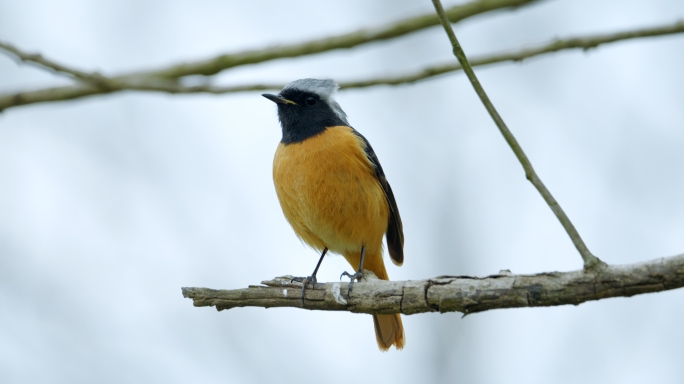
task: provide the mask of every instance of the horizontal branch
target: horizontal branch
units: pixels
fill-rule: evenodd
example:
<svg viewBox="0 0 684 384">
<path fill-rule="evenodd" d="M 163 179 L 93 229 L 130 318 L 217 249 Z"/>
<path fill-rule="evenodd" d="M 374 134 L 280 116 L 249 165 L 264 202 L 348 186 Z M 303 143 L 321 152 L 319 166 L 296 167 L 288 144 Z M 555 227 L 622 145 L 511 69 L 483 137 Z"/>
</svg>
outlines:
<svg viewBox="0 0 684 384">
<path fill-rule="evenodd" d="M 589 301 L 613 297 L 628 297 L 640 294 L 657 292 L 684 287 L 684 254 L 676 256 L 621 266 L 608 266 L 600 271 L 583 271 L 541 273 L 533 275 L 513 275 L 508 270 L 489 277 L 443 276 L 427 280 L 409 281 L 388 281 L 374 280 L 354 284 L 350 296 L 346 295 L 348 283 L 318 283 L 315 288 L 307 287 L 306 300 L 302 301 L 300 283 L 292 282 L 289 276 L 262 282 L 263 285 L 233 290 L 217 290 L 205 288 L 182 288 L 183 297 L 192 299 L 195 307 L 214 306 L 218 311 L 239 307 L 289 307 L 315 310 L 348 311 L 356 313 L 381 314 L 397 313 L 410 314 L 430 312 L 461 312 L 465 315 L 494 309 L 574 305 Z"/>
<path fill-rule="evenodd" d="M 106 78 L 98 73 L 99 80 L 106 79 L 106 86 L 100 86 L 84 75 L 82 79 L 90 83 L 9 94 L 0 94 L 0 111 L 12 107 L 36 103 L 69 100 L 94 95 L 124 90 L 151 91 L 176 94 L 195 93 L 207 93 L 220 94 L 281 89 L 285 84 L 252 84 L 233 86 L 217 86 L 213 85 L 185 86 L 174 80 L 129 75 Z M 570 49 L 581 49 L 586 50 L 598 47 L 600 45 L 630 39 L 684 33 L 684 21 L 679 21 L 669 25 L 615 33 L 556 39 L 547 43 L 514 51 L 484 55 L 471 59 L 471 66 L 480 66 L 511 61 L 519 62 L 532 57 Z M 430 67 L 414 72 L 392 76 L 361 80 L 340 81 L 340 89 L 362 88 L 381 85 L 396 85 L 412 83 L 447 73 L 462 70 L 461 66 L 455 62 Z M 63 65 L 52 62 L 61 72 L 73 75 L 80 72 Z M 24 53 L 24 57 L 29 58 L 33 55 Z M 11 51 L 15 56 L 18 49 L 13 47 L 15 51 Z"/>
</svg>

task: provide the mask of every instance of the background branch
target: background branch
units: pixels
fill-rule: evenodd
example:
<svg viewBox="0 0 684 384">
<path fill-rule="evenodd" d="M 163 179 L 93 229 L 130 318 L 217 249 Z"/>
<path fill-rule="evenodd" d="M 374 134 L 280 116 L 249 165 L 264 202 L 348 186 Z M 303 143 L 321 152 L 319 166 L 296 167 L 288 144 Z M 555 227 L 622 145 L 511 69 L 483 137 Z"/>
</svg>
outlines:
<svg viewBox="0 0 684 384">
<path fill-rule="evenodd" d="M 48 69 L 58 73 L 65 74 L 75 79 L 107 89 L 112 88 L 120 88 L 120 86 L 114 84 L 114 80 L 105 77 L 98 73 L 88 73 L 62 65 L 51 60 L 45 58 L 40 54 L 30 54 L 22 51 L 11 44 L 0 42 L 0 49 L 4 50 L 14 55 L 19 60 L 22 62 L 36 64 L 42 68 Z"/>
<path fill-rule="evenodd" d="M 409 281 L 377 281 L 354 283 L 350 297 L 345 297 L 348 283 L 318 283 L 315 288 L 307 288 L 305 302 L 301 298 L 301 283 L 292 283 L 289 276 L 261 282 L 265 285 L 233 290 L 217 290 L 205 288 L 182 288 L 183 297 L 192 299 L 195 307 L 213 306 L 220 310 L 249 306 L 266 308 L 275 307 L 289 307 L 316 310 L 344 311 L 373 314 L 390 313 L 414 314 L 428 312 L 459 312 L 468 314 L 495 309 L 530 307 L 557 306 L 570 304 L 577 305 L 584 302 L 613 297 L 628 297 L 640 294 L 657 292 L 684 287 L 684 254 L 676 256 L 621 266 L 609 266 L 599 271 L 548 272 L 531 275 L 515 275 L 505 270 L 500 274 L 481 278 L 464 276 L 442 276 L 427 280 Z"/>
<path fill-rule="evenodd" d="M 83 72 L 46 59 L 40 55 L 28 54 L 6 43 L 0 43 L 0 48 L 12 53 L 23 61 L 34 62 L 44 67 L 69 75 L 87 83 L 78 85 L 57 87 L 11 94 L 0 94 L 0 110 L 22 105 L 44 102 L 61 101 L 124 90 L 152 91 L 176 94 L 187 93 L 209 93 L 218 94 L 281 89 L 285 84 L 252 84 L 233 86 L 202 85 L 198 86 L 185 86 L 175 80 L 153 77 L 129 76 L 105 77 L 101 74 Z M 470 62 L 473 67 L 509 61 L 521 61 L 532 57 L 569 49 L 581 49 L 586 50 L 608 43 L 631 39 L 684 33 L 684 20 L 668 25 L 607 34 L 590 35 L 558 39 L 536 46 L 514 51 L 484 55 L 473 58 Z M 396 85 L 412 83 L 450 72 L 463 70 L 459 63 L 450 63 L 428 67 L 418 71 L 394 76 L 340 82 L 341 89 L 362 88 L 381 85 Z"/>
<path fill-rule="evenodd" d="M 169 67 L 140 74 L 167 78 L 177 78 L 190 75 L 214 75 L 226 69 L 244 65 L 254 64 L 277 59 L 303 56 L 315 54 L 332 50 L 352 48 L 366 43 L 386 40 L 398 37 L 434 26 L 439 25 L 439 19 L 431 13 L 415 17 L 408 18 L 386 26 L 375 29 L 362 29 L 354 32 L 297 44 L 277 46 L 265 49 L 251 50 L 233 54 L 227 54 L 206 60 L 175 65 Z M 455 23 L 470 17 L 495 10 L 513 8 L 537 2 L 541 0 L 480 0 L 451 7 L 446 12 L 450 20 Z"/>
<path fill-rule="evenodd" d="M 546 43 L 513 51 L 475 56 L 469 60 L 471 66 L 475 67 L 510 61 L 519 62 L 532 57 L 565 50 L 576 49 L 581 49 L 585 51 L 596 48 L 600 45 L 624 40 L 684 33 L 684 21 L 680 21 L 662 26 L 624 31 L 615 33 L 590 35 L 555 39 Z M 415 72 L 398 75 L 364 80 L 340 82 L 340 89 L 360 88 L 381 85 L 397 85 L 415 82 L 450 72 L 463 70 L 462 66 L 457 63 L 445 63 L 445 64 L 428 67 Z"/>
<path fill-rule="evenodd" d="M 69 100 L 93 95 L 109 93 L 126 89 L 144 91 L 159 91 L 173 93 L 192 93 L 201 92 L 220 93 L 237 92 L 245 90 L 264 90 L 257 86 L 243 86 L 222 88 L 208 87 L 182 87 L 176 82 L 179 78 L 192 75 L 213 75 L 227 69 L 239 66 L 264 62 L 282 58 L 288 58 L 309 55 L 344 48 L 350 48 L 375 41 L 381 41 L 398 37 L 437 25 L 440 21 L 433 13 L 409 18 L 377 29 L 364 29 L 345 34 L 301 43 L 220 55 L 210 59 L 178 64 L 155 70 L 140 71 L 93 81 L 87 73 L 81 73 L 79 77 L 74 70 L 62 71 L 67 67 L 60 68 L 59 72 L 68 73 L 91 84 L 49 88 L 35 91 L 22 92 L 6 95 L 0 95 L 0 111 L 10 107 L 41 102 Z M 469 17 L 496 10 L 517 7 L 541 0 L 477 0 L 469 3 L 451 7 L 447 12 L 453 23 Z M 47 66 L 57 71 L 55 66 Z"/>
</svg>

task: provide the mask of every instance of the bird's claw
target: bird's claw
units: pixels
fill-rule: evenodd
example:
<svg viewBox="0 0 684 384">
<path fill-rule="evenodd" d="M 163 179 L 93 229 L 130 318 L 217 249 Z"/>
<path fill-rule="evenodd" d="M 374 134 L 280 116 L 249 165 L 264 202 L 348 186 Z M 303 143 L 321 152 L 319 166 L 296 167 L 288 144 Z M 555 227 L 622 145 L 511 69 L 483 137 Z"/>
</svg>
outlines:
<svg viewBox="0 0 684 384">
<path fill-rule="evenodd" d="M 351 274 L 345 271 L 340 276 L 340 281 L 344 275 L 350 278 L 353 283 L 354 280 L 359 281 L 360 281 L 360 279 L 365 277 L 366 276 L 362 273 L 364 272 L 359 271 L 354 274 Z"/>
<path fill-rule="evenodd" d="M 302 289 L 301 293 L 302 301 L 302 306 L 304 305 L 305 297 L 305 293 L 307 284 L 310 283 L 312 284 L 312 289 L 315 289 L 315 284 L 317 283 L 317 279 L 316 276 L 309 276 L 307 277 L 292 277 L 290 282 L 296 281 L 302 283 Z"/>
<path fill-rule="evenodd" d="M 355 273 L 351 274 L 345 271 L 340 276 L 340 281 L 344 275 L 350 278 L 350 282 L 348 288 L 347 297 L 350 297 L 350 294 L 352 286 L 355 280 L 358 281 L 365 277 L 365 276 L 361 270 L 360 270 Z"/>
</svg>

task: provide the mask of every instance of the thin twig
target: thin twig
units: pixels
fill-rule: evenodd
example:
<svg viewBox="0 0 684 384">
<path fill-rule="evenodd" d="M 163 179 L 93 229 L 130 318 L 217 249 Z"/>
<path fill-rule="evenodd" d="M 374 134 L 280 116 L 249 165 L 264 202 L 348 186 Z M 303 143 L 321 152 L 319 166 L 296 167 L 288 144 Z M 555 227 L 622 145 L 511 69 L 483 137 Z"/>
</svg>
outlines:
<svg viewBox="0 0 684 384">
<path fill-rule="evenodd" d="M 537 189 L 563 226 L 583 259 L 585 269 L 604 268 L 605 264 L 590 252 L 572 223 L 559 204 L 551 194 L 534 170 L 531 163 L 521 147 L 500 116 L 481 85 L 467 59 L 464 52 L 459 43 L 441 4 L 440 0 L 432 0 L 441 22 L 451 42 L 454 55 L 456 56 L 477 94 L 507 142 L 524 168 L 527 178 Z"/>
<path fill-rule="evenodd" d="M 278 59 L 305 56 L 338 49 L 349 49 L 366 43 L 386 40 L 398 37 L 434 26 L 439 25 L 439 19 L 432 13 L 411 17 L 376 29 L 363 29 L 349 33 L 295 44 L 276 46 L 264 49 L 251 50 L 232 54 L 225 54 L 207 60 L 185 63 L 147 72 L 136 73 L 135 75 L 152 76 L 167 78 L 177 78 L 190 75 L 201 75 L 210 76 L 233 67 L 258 63 Z M 454 6 L 446 11 L 452 22 L 457 22 L 470 17 L 495 10 L 515 8 L 541 0 L 477 0 L 468 3 Z"/>
<path fill-rule="evenodd" d="M 173 65 L 155 70 L 138 71 L 115 77 L 99 78 L 101 75 L 60 68 L 60 72 L 72 75 L 90 84 L 48 88 L 35 91 L 28 91 L 11 94 L 0 94 L 0 112 L 10 107 L 48 101 L 69 100 L 99 94 L 104 94 L 127 89 L 146 91 L 159 91 L 173 93 L 191 93 L 200 92 L 223 93 L 266 89 L 260 86 L 212 87 L 181 87 L 176 80 L 182 77 L 192 75 L 214 75 L 224 70 L 243 65 L 254 64 L 277 59 L 305 56 L 337 49 L 346 49 L 376 41 L 381 41 L 398 37 L 440 24 L 437 18 L 433 13 L 408 18 L 376 29 L 364 29 L 349 33 L 295 44 L 286 45 L 222 55 L 209 59 Z M 454 22 L 487 12 L 503 9 L 512 9 L 542 0 L 475 0 L 469 3 L 453 6 L 448 11 L 449 16 Z M 46 66 L 56 70 L 55 66 Z"/>
<path fill-rule="evenodd" d="M 510 61 L 521 62 L 529 58 L 556 52 L 563 50 L 580 49 L 585 51 L 596 48 L 600 45 L 624 40 L 684 33 L 684 21 L 678 21 L 674 23 L 662 26 L 619 32 L 615 33 L 580 36 L 558 39 L 536 46 L 528 47 L 513 51 L 478 56 L 469 60 L 471 67 L 481 66 Z M 431 66 L 411 73 L 371 79 L 340 82 L 340 89 L 362 88 L 380 85 L 397 85 L 417 82 L 450 72 L 463 70 L 459 63 L 446 63 L 439 65 Z"/>
<path fill-rule="evenodd" d="M 658 292 L 684 287 L 684 254 L 677 256 L 621 266 L 607 266 L 600 271 L 588 270 L 542 273 L 531 275 L 515 275 L 506 270 L 489 277 L 442 276 L 426 280 L 404 281 L 388 281 L 376 280 L 354 283 L 350 298 L 346 295 L 348 283 L 317 283 L 315 287 L 307 287 L 304 302 L 301 296 L 301 283 L 293 283 L 291 277 L 284 277 L 262 282 L 265 286 L 251 286 L 245 289 L 225 290 L 216 290 L 205 288 L 182 288 L 183 296 L 192 299 L 196 307 L 214 306 L 218 311 L 238 307 L 289 307 L 316 310 L 347 311 L 358 313 L 381 314 L 395 313 L 410 314 L 430 312 L 460 312 L 466 315 L 494 309 L 571 305 L 613 297 L 628 297 L 639 294 Z"/>
<path fill-rule="evenodd" d="M 30 54 L 22 51 L 9 43 L 0 42 L 0 49 L 9 52 L 22 62 L 36 64 L 43 68 L 49 69 L 61 74 L 65 74 L 71 77 L 89 84 L 108 90 L 122 89 L 126 85 L 117 83 L 117 81 L 106 77 L 96 72 L 92 73 L 85 72 L 59 64 L 51 60 L 47 59 L 40 54 Z"/>
<path fill-rule="evenodd" d="M 529 47 L 516 51 L 485 55 L 474 58 L 470 61 L 472 67 L 511 61 L 521 61 L 536 56 L 569 49 L 580 49 L 587 50 L 603 44 L 629 39 L 684 33 L 684 21 L 679 21 L 673 24 L 657 27 L 607 34 L 583 36 L 555 40 L 535 47 Z M 125 81 L 120 77 L 107 78 L 116 82 L 120 90 L 131 90 L 165 92 L 175 94 L 198 93 L 207 93 L 218 94 L 281 89 L 285 84 L 250 84 L 235 86 L 217 86 L 213 85 L 185 86 L 176 81 L 145 77 L 135 77 Z M 11 107 L 36 103 L 75 99 L 88 96 L 113 92 L 113 88 L 106 89 L 87 85 L 76 85 L 10 94 L 0 94 L 0 111 Z M 340 81 L 341 89 L 361 88 L 382 85 L 397 85 L 417 82 L 450 72 L 463 70 L 457 62 L 428 67 L 415 72 L 393 76 L 360 80 Z M 75 74 L 75 70 L 60 64 L 60 68 L 65 69 L 66 73 Z M 1 43 L 0 48 L 8 45 Z"/>
<path fill-rule="evenodd" d="M 154 70 L 138 71 L 114 78 L 107 78 L 97 73 L 88 73 L 65 67 L 45 59 L 39 54 L 23 54 L 8 44 L 0 43 L 0 47 L 17 55 L 20 59 L 40 64 L 53 70 L 71 75 L 81 80 L 98 85 L 110 85 L 108 82 L 125 78 L 155 77 L 170 80 L 192 75 L 200 75 L 211 76 L 227 69 L 239 66 L 254 64 L 277 59 L 305 56 L 338 49 L 348 49 L 371 42 L 391 39 L 434 26 L 439 25 L 439 19 L 432 13 L 403 19 L 385 26 L 373 29 L 363 29 L 340 35 L 323 38 L 295 44 L 281 45 L 271 47 L 221 55 L 208 59 L 197 61 L 177 64 Z M 446 11 L 452 21 L 457 22 L 473 16 L 492 11 L 509 8 L 515 8 L 542 0 L 475 0 L 469 3 L 453 6 Z"/>
<path fill-rule="evenodd" d="M 75 69 L 48 59 L 40 54 L 29 54 L 10 44 L 0 42 L 0 48 L 11 53 L 24 62 L 34 63 L 39 65 L 95 85 L 100 85 L 103 80 L 107 82 L 118 81 L 112 88 L 139 90 L 158 91 L 172 93 L 211 93 L 216 94 L 281 89 L 285 84 L 256 84 L 240 86 L 217 86 L 213 85 L 191 86 L 184 86 L 177 82 L 153 78 L 146 82 L 144 77 L 136 76 L 137 82 L 130 83 L 122 82 L 120 76 L 116 78 L 108 78 L 96 72 L 90 73 Z M 581 49 L 585 51 L 596 48 L 600 45 L 623 40 L 684 33 L 684 21 L 678 21 L 674 23 L 662 26 L 625 31 L 614 33 L 572 37 L 555 39 L 549 42 L 513 51 L 484 55 L 468 60 L 473 67 L 510 61 L 519 62 L 532 57 L 569 49 Z M 340 85 L 341 89 L 362 88 L 380 85 L 395 85 L 412 83 L 447 73 L 462 70 L 461 64 L 451 62 L 425 68 L 415 72 L 392 76 L 362 80 L 341 81 Z"/>
</svg>

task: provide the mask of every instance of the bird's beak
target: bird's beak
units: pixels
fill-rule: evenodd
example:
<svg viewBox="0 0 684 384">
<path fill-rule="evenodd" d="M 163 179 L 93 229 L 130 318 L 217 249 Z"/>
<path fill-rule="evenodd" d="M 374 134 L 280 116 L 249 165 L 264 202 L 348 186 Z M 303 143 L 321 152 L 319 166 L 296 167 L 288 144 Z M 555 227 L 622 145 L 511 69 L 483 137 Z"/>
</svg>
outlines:
<svg viewBox="0 0 684 384">
<path fill-rule="evenodd" d="M 297 105 L 295 102 L 284 98 L 282 96 L 270 94 L 262 94 L 262 96 L 278 104 L 288 104 Z"/>
</svg>

